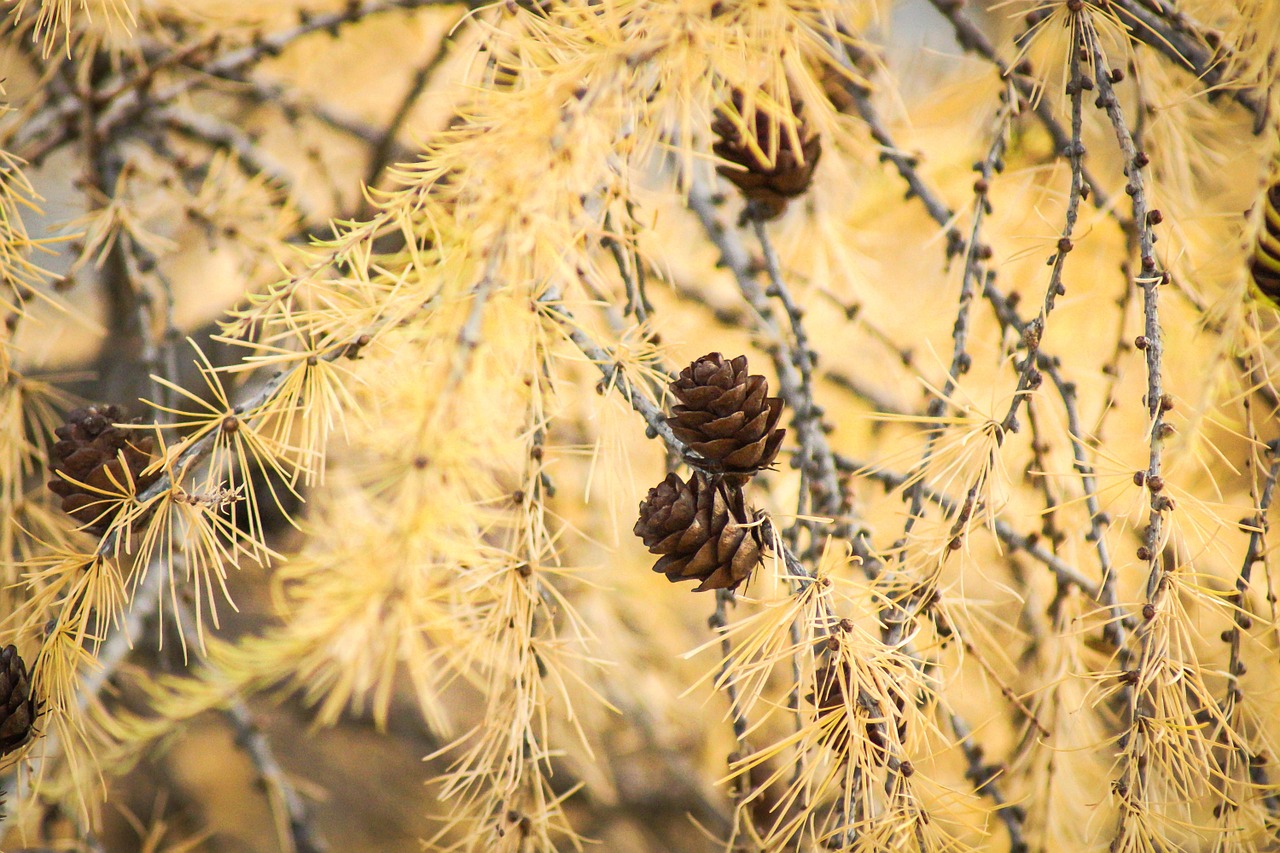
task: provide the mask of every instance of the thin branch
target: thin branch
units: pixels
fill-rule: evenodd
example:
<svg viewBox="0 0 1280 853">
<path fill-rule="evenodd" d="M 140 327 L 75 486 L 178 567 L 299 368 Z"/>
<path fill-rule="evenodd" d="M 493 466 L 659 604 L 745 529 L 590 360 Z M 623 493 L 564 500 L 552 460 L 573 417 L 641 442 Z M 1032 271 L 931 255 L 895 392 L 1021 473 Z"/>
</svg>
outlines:
<svg viewBox="0 0 1280 853">
<path fill-rule="evenodd" d="M 294 26 L 272 34 L 259 36 L 249 45 L 220 54 L 201 65 L 199 74 L 191 74 L 163 88 L 132 84 L 133 76 L 146 76 L 150 73 L 145 67 L 115 74 L 102 82 L 100 91 L 114 97 L 102 103 L 95 129 L 99 136 L 106 136 L 122 127 L 136 125 L 151 107 L 157 104 L 170 104 L 211 77 L 233 77 L 267 58 L 277 56 L 302 37 L 321 31 L 337 32 L 340 27 L 382 13 L 458 4 L 453 0 L 359 0 L 348 4 L 340 11 L 310 16 Z M 62 97 L 57 103 L 49 105 L 30 121 L 20 126 L 10 147 L 29 160 L 33 153 L 26 146 L 39 145 L 47 150 L 49 139 L 73 138 L 78 131 L 72 121 L 82 108 L 80 94 Z M 189 55 L 191 48 L 186 45 L 174 49 L 174 54 Z M 161 57 L 155 63 L 167 65 L 167 57 Z"/>
<path fill-rule="evenodd" d="M 1112 562 L 1104 533 L 1110 520 L 1098 500 L 1096 475 L 1090 460 L 1078 408 L 1076 386 L 1062 375 L 1058 358 L 1041 348 L 1037 362 L 1038 369 L 1051 379 L 1063 404 L 1073 456 L 1073 466 L 1080 477 L 1090 521 L 1090 529 L 1086 538 L 1093 543 L 1098 555 L 1102 579 L 1113 576 Z M 937 224 L 946 229 L 953 229 L 954 214 L 941 200 L 941 196 L 922 178 L 913 159 L 895 156 L 890 160 L 909 187 L 909 196 L 919 198 Z M 993 278 L 988 276 L 983 288 L 983 296 L 990 305 L 1002 327 L 1024 339 L 1027 325 L 1015 309 L 1013 301 L 998 288 Z M 1111 617 L 1104 629 L 1104 637 L 1117 648 L 1122 648 L 1124 624 L 1130 620 L 1113 600 L 1104 598 L 1097 599 L 1111 611 Z M 880 128 L 881 144 L 892 150 L 897 150 L 869 98 L 856 88 L 850 92 L 868 125 Z M 948 257 L 955 251 L 953 239 L 948 246 Z"/>
<path fill-rule="evenodd" d="M 447 56 L 447 48 L 453 37 L 453 27 L 449 27 L 449 34 L 440 42 L 427 60 L 419 64 L 408 87 L 386 127 L 382 131 L 374 142 L 364 180 L 365 187 L 374 188 L 392 159 L 397 137 L 433 75 Z"/>
<path fill-rule="evenodd" d="M 1005 826 L 1009 836 L 1009 850 L 1013 853 L 1024 853 L 1029 849 L 1025 837 L 1025 812 L 1021 807 L 1009 802 L 995 783 L 1005 770 L 1002 766 L 984 763 L 984 749 L 974 740 L 972 731 L 962 717 L 952 711 L 947 711 L 946 716 L 956 737 L 966 761 L 965 776 L 972 784 L 976 793 L 990 797 L 997 807 L 997 816 Z"/>
<path fill-rule="evenodd" d="M 1078 570 L 1040 544 L 1040 538 L 1032 534 L 1021 534 L 1007 522 L 997 518 L 994 522 L 994 531 L 1001 542 L 1013 551 L 1023 553 L 1041 563 L 1052 571 L 1059 584 L 1075 587 L 1091 597 L 1097 597 L 1097 585 L 1081 574 Z M 910 473 L 892 471 L 874 463 L 837 455 L 837 461 L 841 470 L 850 472 L 882 484 L 889 489 L 899 489 L 913 478 Z M 944 513 L 952 514 L 960 512 L 960 502 L 954 498 L 926 486 L 921 493 L 925 498 L 939 507 Z"/>
<path fill-rule="evenodd" d="M 926 417 L 932 424 L 945 414 L 962 375 L 969 371 L 972 361 L 967 345 L 972 303 L 978 283 L 983 279 L 983 262 L 990 254 L 990 249 L 981 243 L 981 230 L 984 218 L 992 210 L 988 194 L 993 174 L 1000 169 L 1005 148 L 1011 109 L 1005 104 L 997 120 L 992 142 L 985 156 L 974 168 L 981 175 L 975 182 L 971 229 L 965 255 L 962 279 L 952 334 L 953 348 L 946 380 L 941 391 L 927 404 Z M 924 499 L 921 491 L 925 485 L 925 473 L 945 428 L 937 425 L 928 432 L 921 458 L 915 467 L 916 478 L 907 489 L 906 496 L 910 506 L 898 547 L 905 546 L 917 521 L 922 517 Z"/>
<path fill-rule="evenodd" d="M 306 805 L 278 762 L 267 736 L 263 733 L 243 698 L 236 694 L 225 712 L 235 729 L 237 745 L 241 746 L 249 757 L 268 792 L 270 802 L 283 809 L 293 853 L 325 853 L 329 848 L 315 827 Z"/>
<path fill-rule="evenodd" d="M 1099 88 L 1098 105 L 1106 112 L 1125 163 L 1128 180 L 1126 191 L 1132 198 L 1133 221 L 1139 229 L 1138 247 L 1141 271 L 1133 283 L 1142 289 L 1145 333 L 1139 340 L 1139 348 L 1145 352 L 1147 369 L 1147 391 L 1144 401 L 1150 418 L 1148 467 L 1141 478 L 1149 496 L 1148 522 L 1139 558 L 1148 563 L 1144 613 L 1157 613 L 1171 586 L 1165 581 L 1163 552 L 1165 515 L 1173 509 L 1173 501 L 1163 493 L 1163 443 L 1173 430 L 1165 424 L 1165 414 L 1171 406 L 1163 392 L 1163 340 L 1158 302 L 1158 288 L 1167 278 L 1158 271 L 1142 169 L 1148 160 L 1137 149 L 1113 89 L 1110 67 L 1088 14 L 1076 15 L 1080 47 L 1091 57 Z M 1146 737 L 1142 731 L 1142 718 L 1153 713 L 1149 682 L 1141 672 L 1135 672 L 1137 687 L 1127 688 L 1123 768 L 1115 784 L 1123 794 L 1115 838 L 1124 838 L 1136 807 L 1129 804 L 1147 797 L 1148 763 L 1145 759 Z M 1147 661 L 1157 620 L 1148 617 L 1138 631 L 1138 667 Z"/>
<path fill-rule="evenodd" d="M 1058 153 L 1066 157 L 1073 145 L 1071 137 L 1055 116 L 1052 103 L 1041 96 L 1038 85 L 1030 75 L 1032 70 L 1030 62 L 1024 59 L 1014 68 L 1001 59 L 995 47 L 985 34 L 963 11 L 964 4 L 955 0 L 929 0 L 951 25 L 957 44 L 964 49 L 978 54 L 993 65 L 1002 79 L 1010 81 L 1019 94 L 1031 107 L 1038 120 L 1048 133 Z M 1108 210 L 1112 207 L 1110 198 L 1101 185 L 1087 168 L 1081 167 L 1081 175 L 1098 210 Z"/>
<path fill-rule="evenodd" d="M 209 147 L 229 150 L 234 154 L 249 176 L 262 175 L 280 187 L 291 197 L 295 197 L 293 190 L 293 176 L 279 163 L 269 156 L 252 136 L 235 125 L 220 120 L 206 113 L 197 113 L 175 107 L 167 107 L 154 110 L 149 114 L 158 121 L 173 130 Z"/>
<path fill-rule="evenodd" d="M 1082 135 L 1082 119 L 1083 92 L 1094 85 L 1081 74 L 1079 51 L 1072 51 L 1067 89 L 1071 100 L 1071 139 L 1067 154 L 1071 167 L 1071 179 L 1065 216 L 1040 314 L 1028 323 L 1022 337 L 1025 351 L 1013 399 L 1001 425 L 1003 433 L 1016 431 L 1018 408 L 1041 383 L 1042 377 L 1037 367 L 1038 357 L 1048 318 L 1055 306 L 1057 297 L 1066 292 L 1061 278 L 1067 255 L 1073 248 L 1072 238 L 1079 213 L 1080 203 L 1086 191 L 1083 171 L 1084 145 Z"/>
<path fill-rule="evenodd" d="M 172 472 L 188 471 L 211 452 L 219 434 L 218 430 L 210 430 L 198 440 L 189 444 L 167 469 L 161 472 L 155 482 L 135 497 L 137 504 L 145 504 L 175 486 Z M 230 414 L 239 418 L 258 410 L 286 384 L 295 371 L 309 369 L 308 364 L 304 361 L 296 366 L 278 369 L 249 395 L 231 408 Z M 370 339 L 383 325 L 377 325 L 351 339 L 334 342 L 315 356 L 319 361 L 333 361 L 341 357 L 347 357 L 368 344 Z M 114 555 L 120 528 L 113 528 L 103 537 L 96 550 L 99 556 Z"/>
<path fill-rule="evenodd" d="M 281 111 L 290 124 L 296 126 L 304 114 L 329 127 L 369 145 L 375 145 L 382 137 L 382 131 L 374 126 L 357 121 L 324 104 L 302 96 L 282 84 L 261 81 L 255 77 L 228 72 L 219 78 L 235 85 L 232 94 L 241 94 L 258 102 L 268 104 Z M 409 149 L 392 144 L 389 155 L 392 159 L 401 160 L 410 156 Z"/>
<path fill-rule="evenodd" d="M 1207 32 L 1194 23 L 1182 11 L 1157 0 L 1157 10 L 1149 10 L 1133 0 L 1112 0 L 1112 5 L 1121 19 L 1127 19 L 1135 25 L 1128 28 L 1129 33 L 1170 60 L 1176 66 L 1182 66 L 1205 83 L 1209 98 L 1214 99 L 1226 95 L 1255 116 L 1255 133 L 1261 132 L 1268 110 L 1265 96 L 1234 84 L 1225 73 L 1237 51 L 1215 35 L 1216 50 L 1207 49 L 1204 45 L 1210 41 Z"/>
<path fill-rule="evenodd" d="M 1229 645 L 1229 657 L 1227 669 L 1227 687 L 1220 705 L 1223 720 L 1232 720 L 1243 696 L 1238 683 L 1245 670 L 1241 657 L 1242 631 L 1247 631 L 1252 625 L 1245 598 L 1252 581 L 1253 566 L 1264 560 L 1266 534 L 1269 527 L 1267 517 L 1274 495 L 1277 479 L 1280 474 L 1280 439 L 1266 444 L 1267 455 L 1271 458 L 1260 492 L 1256 497 L 1256 511 L 1249 525 L 1249 539 L 1244 558 L 1235 583 L 1235 590 L 1228 600 L 1233 612 L 1232 626 L 1222 634 Z M 1280 832 L 1280 797 L 1268 783 L 1268 773 L 1265 763 L 1249 751 L 1245 743 L 1224 726 L 1219 734 L 1234 751 L 1243 765 L 1248 768 L 1251 782 L 1264 793 L 1262 799 L 1274 831 Z"/>
<path fill-rule="evenodd" d="M 721 637 L 721 662 L 717 672 L 716 683 L 722 685 L 730 704 L 732 727 L 740 750 L 744 749 L 746 737 L 749 727 L 745 712 L 740 699 L 736 677 L 729 671 L 732 657 L 732 642 L 724 632 L 728 624 L 727 613 L 727 606 L 734 602 L 734 594 L 732 590 L 717 589 L 715 610 L 712 616 L 708 618 L 708 626 L 713 632 Z"/>
</svg>

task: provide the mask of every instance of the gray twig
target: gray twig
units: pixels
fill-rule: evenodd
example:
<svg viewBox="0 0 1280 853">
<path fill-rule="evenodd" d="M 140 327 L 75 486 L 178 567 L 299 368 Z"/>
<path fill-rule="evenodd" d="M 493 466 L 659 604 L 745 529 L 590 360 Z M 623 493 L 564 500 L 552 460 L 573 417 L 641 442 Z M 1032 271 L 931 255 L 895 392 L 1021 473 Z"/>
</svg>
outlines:
<svg viewBox="0 0 1280 853">
<path fill-rule="evenodd" d="M 1227 601 L 1234 610 L 1231 627 L 1222 634 L 1230 646 L 1225 695 L 1220 705 L 1223 720 L 1232 720 L 1242 696 L 1239 681 L 1245 670 L 1240 656 L 1242 631 L 1247 631 L 1252 624 L 1245 599 L 1252 581 L 1253 567 L 1264 559 L 1265 543 L 1268 526 L 1267 515 L 1273 499 L 1277 478 L 1280 474 L 1280 439 L 1265 445 L 1270 461 L 1260 493 L 1256 497 L 1256 510 L 1249 526 L 1249 540 L 1233 593 Z M 1268 782 L 1268 773 L 1265 762 L 1250 752 L 1241 738 L 1229 734 L 1225 724 L 1218 733 L 1225 746 L 1232 749 L 1249 772 L 1250 780 L 1263 794 L 1262 800 L 1274 832 L 1280 832 L 1280 797 Z"/>
<path fill-rule="evenodd" d="M 250 709 L 241 696 L 235 695 L 225 713 L 235 728 L 236 743 L 244 749 L 271 795 L 269 799 L 283 809 L 293 853 L 325 853 L 329 848 L 314 826 L 307 807 L 277 760 L 269 740 L 259 727 Z"/>
<path fill-rule="evenodd" d="M 1097 585 L 1084 576 L 1076 569 L 1042 545 L 1038 537 L 1019 532 L 1003 519 L 996 519 L 994 523 L 995 534 L 1004 545 L 1014 551 L 1023 553 L 1043 564 L 1053 572 L 1059 584 L 1077 588 L 1091 597 L 1097 597 Z M 890 489 L 900 488 L 912 479 L 912 474 L 892 471 L 876 464 L 837 455 L 837 463 L 842 471 L 855 472 L 859 475 L 880 483 Z M 943 512 L 949 514 L 958 512 L 961 502 L 950 496 L 926 486 L 922 492 L 924 498 L 938 506 Z"/>
<path fill-rule="evenodd" d="M 1113 0 L 1112 6 L 1118 10 L 1121 18 L 1127 18 L 1135 24 L 1127 31 L 1145 44 L 1164 55 L 1176 65 L 1182 66 L 1205 83 L 1209 98 L 1215 99 L 1226 95 L 1255 116 L 1255 134 L 1262 131 L 1268 111 L 1265 97 L 1245 88 L 1229 84 L 1225 72 L 1236 52 L 1234 47 L 1222 41 L 1220 35 L 1215 34 L 1216 48 L 1211 50 L 1203 46 L 1209 42 L 1206 30 L 1191 21 L 1185 13 L 1161 0 L 1154 0 L 1155 9 L 1148 9 L 1133 0 Z"/>
<path fill-rule="evenodd" d="M 1137 229 L 1140 270 L 1133 283 L 1143 291 L 1144 333 L 1138 344 L 1146 355 L 1147 389 L 1145 400 L 1150 420 L 1148 467 L 1140 478 L 1149 495 L 1148 523 L 1139 557 L 1149 564 L 1143 613 L 1156 613 L 1169 588 L 1164 579 L 1163 539 L 1165 515 L 1173 508 L 1173 500 L 1165 495 L 1162 473 L 1163 443 L 1172 430 L 1166 427 L 1165 414 L 1172 405 L 1163 393 L 1162 359 L 1163 343 L 1158 302 L 1158 287 L 1167 279 L 1158 269 L 1142 171 L 1147 161 L 1137 149 L 1111 84 L 1111 70 L 1089 16 L 1080 14 L 1076 16 L 1080 48 L 1091 57 L 1099 88 L 1098 106 L 1106 112 L 1125 162 L 1128 179 L 1126 191 L 1132 198 L 1133 221 Z M 1152 712 L 1149 690 L 1141 672 L 1135 672 L 1137 688 L 1127 686 L 1125 707 L 1126 752 L 1138 751 L 1145 736 L 1140 732 L 1140 718 Z M 1140 754 L 1135 761 L 1126 762 L 1115 785 L 1128 793 L 1119 811 L 1117 838 L 1124 837 L 1133 811 L 1128 802 L 1146 797 L 1148 764 Z M 1146 618 L 1137 633 L 1140 648 L 1136 663 L 1140 668 L 1147 659 L 1156 620 Z"/>
<path fill-rule="evenodd" d="M 971 356 L 966 352 L 972 304 L 978 283 L 984 278 L 983 262 L 991 251 L 981 243 L 981 230 L 985 215 L 990 213 L 989 186 L 995 172 L 1002 168 L 1001 162 L 1006 143 L 1010 108 L 1006 104 L 997 120 L 992 142 L 985 156 L 974 168 L 980 175 L 974 186 L 973 219 L 964 259 L 964 266 L 952 336 L 953 349 L 946 380 L 940 392 L 933 397 L 927 407 L 926 416 L 931 425 L 946 413 L 961 376 L 970 370 Z M 934 425 L 929 431 L 921 457 L 915 468 L 916 477 L 905 493 L 910 506 L 898 547 L 905 546 L 916 523 L 922 516 L 924 500 L 922 491 L 926 483 L 925 474 L 943 432 L 943 427 Z"/>
</svg>

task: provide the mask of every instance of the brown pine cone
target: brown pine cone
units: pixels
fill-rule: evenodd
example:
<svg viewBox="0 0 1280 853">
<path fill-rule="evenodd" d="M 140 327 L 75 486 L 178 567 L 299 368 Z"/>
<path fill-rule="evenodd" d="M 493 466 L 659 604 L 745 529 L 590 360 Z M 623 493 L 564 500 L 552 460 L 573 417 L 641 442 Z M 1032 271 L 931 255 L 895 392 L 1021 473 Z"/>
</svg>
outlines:
<svg viewBox="0 0 1280 853">
<path fill-rule="evenodd" d="M 782 400 L 768 397 L 768 382 L 762 375 L 748 375 L 747 357 L 741 355 L 727 362 L 720 353 L 714 352 L 693 361 L 669 387 L 679 403 L 672 407 L 672 415 L 666 419 L 674 434 L 703 458 L 688 460 L 691 464 L 727 478 L 732 484 L 742 485 L 750 477 L 773 462 L 785 434 L 777 425 L 782 413 Z"/>
<path fill-rule="evenodd" d="M 790 199 L 801 195 L 809 188 L 821 151 L 820 137 L 807 126 L 801 114 L 803 105 L 800 101 L 792 101 L 793 112 L 799 122 L 796 133 L 801 147 L 797 150 L 792 136 L 782 127 L 777 128 L 777 145 L 772 166 L 755 152 L 736 124 L 729 117 L 729 113 L 741 116 L 744 100 L 741 91 L 734 91 L 731 105 L 718 112 L 711 128 L 718 138 L 713 144 L 713 152 L 725 162 L 717 166 L 717 172 L 736 185 L 748 202 L 748 210 L 744 216 L 764 220 L 776 218 L 784 211 Z M 754 138 L 760 151 L 769 154 L 770 117 L 758 108 L 754 114 Z"/>
<path fill-rule="evenodd" d="M 1280 182 L 1269 187 L 1264 198 L 1264 215 L 1263 226 L 1258 235 L 1250 268 L 1253 282 L 1259 293 L 1275 306 L 1280 307 Z"/>
<path fill-rule="evenodd" d="M 855 688 L 853 674 L 849 663 L 833 654 L 816 670 L 814 681 L 815 689 L 804 698 L 815 706 L 817 717 L 821 719 L 832 713 L 847 714 L 849 705 L 858 706 L 860 701 L 856 696 L 851 703 L 846 704 L 845 691 Z M 868 741 L 882 762 L 886 761 L 889 754 L 885 738 L 887 721 L 874 719 L 864 723 L 864 730 Z M 846 752 L 851 725 L 847 721 L 845 726 L 834 725 L 823 736 L 822 741 L 839 752 Z M 896 691 L 893 695 L 893 702 L 897 712 L 897 732 L 900 741 L 906 737 L 906 723 L 904 715 L 905 703 Z"/>
<path fill-rule="evenodd" d="M 759 527 L 748 526 L 750 520 L 740 487 L 717 483 L 696 470 L 688 484 L 673 472 L 640 503 L 639 518 L 633 529 L 652 553 L 662 555 L 653 570 L 664 573 L 671 582 L 695 579 L 701 581 L 695 592 L 717 589 L 733 589 L 749 577 L 762 558 Z"/>
<path fill-rule="evenodd" d="M 154 446 L 153 437 L 139 431 L 122 429 L 114 425 L 125 422 L 126 413 L 114 404 L 75 409 L 68 414 L 66 423 L 55 430 L 58 440 L 52 448 L 51 469 L 55 476 L 47 487 L 62 498 L 61 508 L 83 525 L 87 531 L 99 535 L 104 534 L 122 505 L 112 496 L 123 495 L 131 479 L 139 494 L 155 481 L 157 474 L 142 475 L 150 461 Z"/>
<path fill-rule="evenodd" d="M 7 645 L 0 653 L 0 756 L 16 751 L 30 739 L 38 713 L 38 709 L 30 694 L 30 683 L 24 662 L 14 645 Z"/>
</svg>

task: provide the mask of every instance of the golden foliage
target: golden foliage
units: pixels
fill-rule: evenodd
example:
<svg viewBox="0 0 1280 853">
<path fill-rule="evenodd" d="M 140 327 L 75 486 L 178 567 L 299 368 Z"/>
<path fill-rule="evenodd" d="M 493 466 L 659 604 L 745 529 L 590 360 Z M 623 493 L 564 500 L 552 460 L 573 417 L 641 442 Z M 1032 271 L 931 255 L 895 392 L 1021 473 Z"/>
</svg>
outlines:
<svg viewBox="0 0 1280 853">
<path fill-rule="evenodd" d="M 0 510 L 2 642 L 19 646 L 44 709 L 38 737 L 8 760 L 9 842 L 85 846 L 104 825 L 149 850 L 203 850 L 203 827 L 173 827 L 163 807 L 144 821 L 120 794 L 211 711 L 221 713 L 266 789 L 283 848 L 315 850 L 307 804 L 255 720 L 260 697 L 306 708 L 317 741 L 367 720 L 383 739 L 407 727 L 424 738 L 428 849 L 469 851 L 638 850 L 1269 849 L 1280 823 L 1274 777 L 1277 618 L 1266 523 L 1280 465 L 1275 311 L 1248 291 L 1248 267 L 1277 153 L 1276 28 L 1268 3 L 1012 2 L 979 13 L 941 0 L 924 31 L 948 47 L 922 54 L 896 33 L 918 9 L 820 0 L 570 0 L 473 5 L 416 0 L 152 5 L 10 2 L 0 160 Z M 742 588 L 698 597 L 662 581 L 629 531 L 645 487 L 692 458 L 666 426 L 667 382 L 688 361 L 706 352 L 747 353 L 791 412 L 781 463 L 745 487 L 770 556 Z M 142 400 L 156 452 L 145 474 L 96 490 L 111 524 L 101 537 L 75 527 L 43 488 L 56 427 L 77 396 Z M 712 124 L 720 114 L 764 166 L 813 133 L 824 150 L 810 190 L 767 226 L 717 177 Z"/>
</svg>

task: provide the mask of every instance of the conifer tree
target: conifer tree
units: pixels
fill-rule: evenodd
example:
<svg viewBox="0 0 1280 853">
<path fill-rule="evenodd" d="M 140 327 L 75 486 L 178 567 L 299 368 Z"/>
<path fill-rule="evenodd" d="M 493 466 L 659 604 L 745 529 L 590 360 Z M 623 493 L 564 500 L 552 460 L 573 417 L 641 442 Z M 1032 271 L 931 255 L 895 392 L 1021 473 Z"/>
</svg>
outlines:
<svg viewBox="0 0 1280 853">
<path fill-rule="evenodd" d="M 898 0 L 280 0 L 6 0 L 0 37 L 0 777 L 3 850 L 288 851 L 848 851 L 1271 850 L 1280 845 L 1277 702 L 1280 632 L 1267 526 L 1280 469 L 1280 108 L 1276 91 L 1280 25 L 1272 0 Z"/>
</svg>

